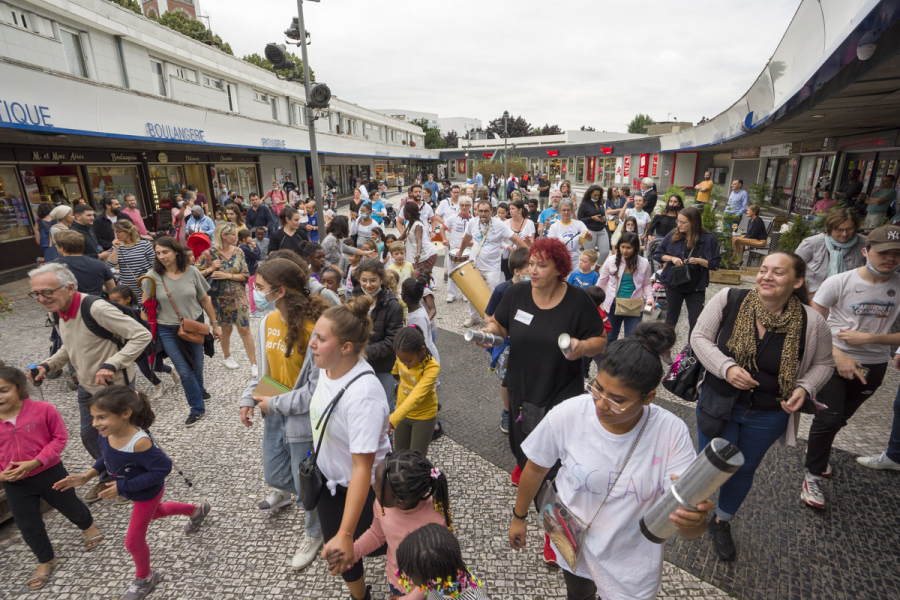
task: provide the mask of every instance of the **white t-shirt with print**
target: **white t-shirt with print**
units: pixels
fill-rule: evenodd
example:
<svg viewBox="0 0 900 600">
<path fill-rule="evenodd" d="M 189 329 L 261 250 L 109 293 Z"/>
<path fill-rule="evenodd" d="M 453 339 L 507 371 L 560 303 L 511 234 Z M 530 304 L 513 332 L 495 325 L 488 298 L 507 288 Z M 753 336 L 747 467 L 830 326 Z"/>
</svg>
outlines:
<svg viewBox="0 0 900 600">
<path fill-rule="evenodd" d="M 444 217 L 446 228 L 446 234 L 449 244 L 453 248 L 459 248 L 466 231 L 468 223 L 479 218 L 470 214 L 466 219 L 458 214 L 448 217 Z"/>
<path fill-rule="evenodd" d="M 317 464 L 327 480 L 327 486 L 333 496 L 337 485 L 348 487 L 352 473 L 352 454 L 375 454 L 371 484 L 374 483 L 374 466 L 380 463 L 390 450 L 390 442 L 387 433 L 389 425 L 389 408 L 383 387 L 375 375 L 365 375 L 353 382 L 338 402 L 334 413 L 328 421 L 318 458 Z M 310 417 L 313 429 L 314 447 L 319 441 L 324 419 L 317 429 L 318 421 L 328 406 L 343 387 L 359 374 L 368 371 L 372 372 L 372 367 L 360 356 L 358 363 L 344 376 L 336 380 L 329 379 L 324 369 L 320 370 L 319 379 L 310 404 Z"/>
<path fill-rule="evenodd" d="M 865 282 L 855 269 L 827 278 L 816 293 L 814 299 L 815 303 L 829 310 L 828 324 L 832 333 L 833 344 L 861 364 L 880 364 L 891 360 L 889 345 L 871 344 L 852 346 L 837 338 L 837 334 L 842 329 L 879 335 L 890 334 L 892 326 L 900 312 L 900 274 L 894 272 L 888 281 L 878 284 Z"/>
<path fill-rule="evenodd" d="M 573 219 L 566 225 L 561 220 L 554 223 L 550 228 L 546 237 L 558 239 L 564 243 L 572 258 L 572 268 L 577 267 L 580 255 L 579 243 L 581 234 L 587 230 L 586 225 L 581 221 Z"/>
<path fill-rule="evenodd" d="M 652 220 L 651 215 L 646 211 L 642 210 L 641 213 L 637 213 L 635 209 L 631 208 L 626 210 L 626 217 L 633 217 L 636 219 L 638 226 L 638 233 L 639 237 L 643 237 L 645 229 Z"/>
<path fill-rule="evenodd" d="M 598 587 L 598 594 L 605 600 L 649 600 L 655 598 L 660 588 L 665 546 L 650 542 L 640 531 L 639 520 L 671 486 L 670 474 L 681 475 L 696 456 L 688 428 L 680 418 L 658 406 L 653 405 L 650 420 L 630 460 L 589 531 L 585 549 L 576 571 L 577 576 L 592 579 Z M 562 465 L 555 479 L 558 495 L 567 508 L 588 524 L 617 475 L 646 417 L 649 407 L 644 407 L 644 417 L 631 431 L 623 435 L 612 434 L 600 424 L 592 397 L 584 394 L 565 401 L 551 410 L 522 444 L 522 451 L 538 466 L 551 467 L 560 459 Z M 558 565 L 572 572 L 563 559 Z"/>
<path fill-rule="evenodd" d="M 467 225 L 466 233 L 472 237 L 472 256 L 478 252 L 475 262 L 477 267 L 482 273 L 501 271 L 501 252 L 502 246 L 509 244 L 510 231 L 504 222 L 493 216 L 489 225 L 482 224 L 481 219 L 476 217 L 470 220 Z M 482 240 L 487 229 L 487 237 L 482 246 Z M 481 251 L 477 250 L 481 245 Z"/>
</svg>

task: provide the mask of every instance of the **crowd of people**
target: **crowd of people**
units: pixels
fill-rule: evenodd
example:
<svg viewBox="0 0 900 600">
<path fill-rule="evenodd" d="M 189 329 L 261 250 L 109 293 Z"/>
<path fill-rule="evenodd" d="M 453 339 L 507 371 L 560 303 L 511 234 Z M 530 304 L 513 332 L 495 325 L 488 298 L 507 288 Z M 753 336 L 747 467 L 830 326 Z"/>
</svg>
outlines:
<svg viewBox="0 0 900 600">
<path fill-rule="evenodd" d="M 262 418 L 262 478 L 269 489 L 256 508 L 267 513 L 296 503 L 304 515 L 304 529 L 289 562 L 298 571 L 321 559 L 356 600 L 372 598 L 362 557 L 386 555 L 390 598 L 482 598 L 505 595 L 465 566 L 454 532 L 449 483 L 430 444 L 439 436 L 440 337 L 434 296 L 444 285 L 447 302 L 468 302 L 466 326 L 503 340 L 503 345 L 482 342 L 500 379 L 501 425 L 516 463 L 510 481 L 518 488 L 508 531 L 510 548 L 525 551 L 531 505 L 545 523 L 549 513 L 570 515 L 570 539 L 545 533 L 542 560 L 562 568 L 568 599 L 657 597 L 665 548 L 641 535 L 639 521 L 713 438 L 725 438 L 740 449 L 745 463 L 712 500 L 670 515 L 679 535 L 690 540 L 709 533 L 718 558 L 733 562 L 739 555 L 729 528 L 752 486 L 755 472 L 774 441 L 796 445 L 800 412 L 813 414 L 799 498 L 810 507 L 825 509 L 833 439 L 882 382 L 900 335 L 889 332 L 900 311 L 895 295 L 900 279 L 900 227 L 888 225 L 861 235 L 859 214 L 842 206 L 830 209 L 823 234 L 806 239 L 796 252 L 771 252 L 764 258 L 752 289 L 723 289 L 708 299 L 709 273 L 720 266 L 720 241 L 703 227 L 700 209 L 677 195 L 658 199 L 651 179 L 642 182 L 641 193 L 592 185 L 577 199 L 568 181 L 549 182 L 547 176 L 481 180 L 465 185 L 413 183 L 393 216 L 378 182 L 360 183 L 349 203 L 349 216 L 327 208 L 320 242 L 316 204 L 276 185 L 264 198 L 251 193 L 248 207 L 224 194 L 222 213 L 214 220 L 193 193 L 175 203 L 172 231 L 151 235 L 130 199 L 105 201 L 99 218 L 85 205 L 47 212 L 36 234 L 48 260 L 29 274 L 32 294 L 52 319 L 59 342 L 32 370 L 0 367 L 0 477 L 21 533 L 40 563 L 25 587 L 37 591 L 50 579 L 56 560 L 36 499 L 45 499 L 84 532 L 86 551 L 105 540 L 88 506 L 107 499 L 133 507 L 125 544 L 135 562 L 135 575 L 121 599 L 138 600 L 150 594 L 162 576 L 152 566 L 146 536 L 151 519 L 185 516 L 184 533 L 198 532 L 213 505 L 163 501 L 164 481 L 173 465 L 148 431 L 154 420 L 152 401 L 167 389 L 157 374 L 170 374 L 190 406 L 185 426 L 194 428 L 205 414 L 204 363 L 220 348 L 225 367 L 241 369 L 230 350 L 235 327 L 250 365 L 246 387 L 236 400 L 235 421 L 250 429 Z M 689 342 L 704 371 L 698 389 L 695 448 L 687 423 L 655 402 L 683 306 L 687 309 Z M 81 475 L 69 475 L 59 458 L 69 436 L 55 407 L 30 399 L 30 387 L 71 364 L 76 382 L 82 444 L 96 464 Z M 451 278 L 444 284 L 433 273 L 440 255 L 446 272 L 471 260 L 491 293 L 486 308 L 466 297 Z M 893 433 L 885 454 L 857 459 L 866 468 L 900 470 L 900 392 Z M 760 210 L 746 203 L 737 179 L 727 209 L 750 220 L 741 248 L 755 246 Z M 135 390 L 135 365 L 154 388 L 151 397 Z M 666 320 L 649 317 L 665 292 Z M 98 479 L 81 499 L 72 489 Z M 494 201 L 499 186 L 506 186 L 509 202 Z"/>
</svg>

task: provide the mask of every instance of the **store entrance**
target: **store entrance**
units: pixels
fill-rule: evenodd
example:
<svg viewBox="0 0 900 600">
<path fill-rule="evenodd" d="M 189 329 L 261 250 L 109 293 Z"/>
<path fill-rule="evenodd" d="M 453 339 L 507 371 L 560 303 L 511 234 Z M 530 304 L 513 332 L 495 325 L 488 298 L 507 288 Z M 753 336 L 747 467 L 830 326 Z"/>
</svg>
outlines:
<svg viewBox="0 0 900 600">
<path fill-rule="evenodd" d="M 76 199 L 84 199 L 91 205 L 93 199 L 86 192 L 78 166 L 50 166 L 36 165 L 32 167 L 21 167 L 25 180 L 33 181 L 43 202 L 52 202 L 54 197 L 63 203 L 72 205 Z M 29 195 L 33 195 L 34 190 L 30 190 Z"/>
<path fill-rule="evenodd" d="M 184 168 L 187 185 L 192 185 L 196 186 L 198 194 L 204 194 L 210 203 L 210 212 L 215 215 L 214 210 L 221 207 L 216 206 L 216 195 L 210 192 L 210 179 L 207 175 L 208 171 L 206 165 L 194 164 L 185 164 Z"/>
</svg>

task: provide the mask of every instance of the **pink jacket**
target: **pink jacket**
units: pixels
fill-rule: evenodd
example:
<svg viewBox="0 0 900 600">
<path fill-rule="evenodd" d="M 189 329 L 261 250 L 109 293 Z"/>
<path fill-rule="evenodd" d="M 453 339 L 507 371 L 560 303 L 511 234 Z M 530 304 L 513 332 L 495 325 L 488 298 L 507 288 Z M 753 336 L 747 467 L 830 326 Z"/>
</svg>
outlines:
<svg viewBox="0 0 900 600">
<path fill-rule="evenodd" d="M 606 299 L 603 305 L 604 310 L 608 313 L 616 295 L 620 279 L 624 273 L 625 267 L 625 260 L 621 261 L 617 271 L 616 266 L 616 255 L 610 255 L 604 263 L 601 269 L 597 285 L 605 290 Z M 643 298 L 645 302 L 653 298 L 650 264 L 646 258 L 639 256 L 637 268 L 633 275 L 635 289 L 631 298 Z"/>
<path fill-rule="evenodd" d="M 31 471 L 28 476 L 33 476 L 59 463 L 61 454 L 68 440 L 66 427 L 57 409 L 49 402 L 37 402 L 26 398 L 14 424 L 7 421 L 0 422 L 0 471 L 4 470 L 13 462 L 26 461 L 36 459 L 43 464 Z"/>
<path fill-rule="evenodd" d="M 371 526 L 354 544 L 354 560 L 356 561 L 387 543 L 386 568 L 388 580 L 395 588 L 402 589 L 396 575 L 398 568 L 396 553 L 398 547 L 408 534 L 425 525 L 432 523 L 446 525 L 443 514 L 436 512 L 430 498 L 420 502 L 418 506 L 410 510 L 386 509 L 382 517 L 380 503 L 376 500 L 373 505 L 374 518 Z M 409 594 L 402 597 L 403 600 L 424 600 L 425 596 L 417 587 Z"/>
</svg>

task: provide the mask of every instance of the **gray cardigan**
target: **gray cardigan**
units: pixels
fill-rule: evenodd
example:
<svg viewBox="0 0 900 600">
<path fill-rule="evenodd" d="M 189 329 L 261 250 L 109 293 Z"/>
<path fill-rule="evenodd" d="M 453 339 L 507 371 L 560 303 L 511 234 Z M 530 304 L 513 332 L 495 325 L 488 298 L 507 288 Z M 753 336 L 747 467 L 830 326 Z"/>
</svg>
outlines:
<svg viewBox="0 0 900 600">
<path fill-rule="evenodd" d="M 815 293 L 826 279 L 830 259 L 828 251 L 825 245 L 825 234 L 823 233 L 804 239 L 795 252 L 807 263 L 807 275 L 806 280 L 810 293 Z M 866 237 L 861 235 L 857 234 L 857 242 L 844 260 L 848 271 L 866 265 L 866 259 L 861 253 L 866 244 Z"/>
<path fill-rule="evenodd" d="M 309 411 L 310 402 L 317 385 L 320 370 L 314 363 L 313 353 L 307 348 L 303 364 L 297 380 L 291 392 L 271 397 L 268 403 L 269 413 L 286 416 L 285 437 L 289 443 L 309 442 L 313 440 Z M 253 392 L 263 375 L 268 374 L 268 365 L 265 350 L 267 316 L 261 319 L 258 327 L 259 333 L 257 348 L 257 357 L 258 371 L 261 375 L 252 379 L 240 398 L 240 407 L 255 407 L 257 403 L 252 398 Z"/>
</svg>

